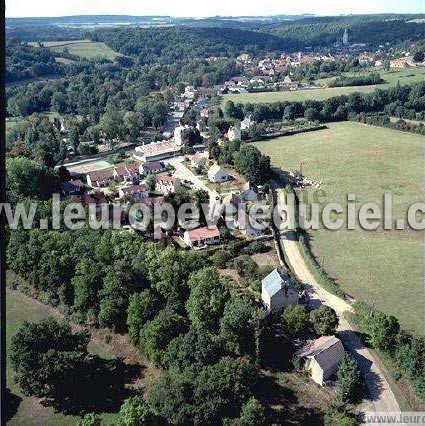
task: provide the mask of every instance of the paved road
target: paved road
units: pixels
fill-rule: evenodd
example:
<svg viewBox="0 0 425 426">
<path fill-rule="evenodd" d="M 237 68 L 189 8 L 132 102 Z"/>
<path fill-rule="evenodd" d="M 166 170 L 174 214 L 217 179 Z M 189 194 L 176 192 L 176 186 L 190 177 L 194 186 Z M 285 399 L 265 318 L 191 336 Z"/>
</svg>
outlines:
<svg viewBox="0 0 425 426">
<path fill-rule="evenodd" d="M 164 159 L 164 163 L 174 166 L 175 170 L 173 176 L 181 180 L 185 180 L 191 182 L 193 187 L 197 189 L 207 191 L 210 195 L 210 203 L 214 203 L 217 201 L 218 193 L 215 191 L 207 187 L 204 182 L 182 163 L 184 159 L 184 156 L 180 156 L 165 160 Z"/>
<path fill-rule="evenodd" d="M 390 387 L 371 352 L 363 344 L 356 334 L 353 329 L 344 317 L 344 312 L 351 310 L 351 306 L 346 302 L 322 288 L 318 283 L 310 271 L 300 253 L 295 233 L 292 231 L 281 231 L 281 240 L 285 255 L 297 276 L 305 285 L 309 290 L 313 304 L 318 304 L 322 303 L 331 307 L 337 312 L 340 322 L 338 330 L 345 347 L 356 359 L 366 384 L 369 394 L 362 407 L 363 410 L 369 412 L 400 412 L 400 407 Z M 277 189 L 276 192 L 279 201 L 279 195 L 282 190 Z"/>
</svg>

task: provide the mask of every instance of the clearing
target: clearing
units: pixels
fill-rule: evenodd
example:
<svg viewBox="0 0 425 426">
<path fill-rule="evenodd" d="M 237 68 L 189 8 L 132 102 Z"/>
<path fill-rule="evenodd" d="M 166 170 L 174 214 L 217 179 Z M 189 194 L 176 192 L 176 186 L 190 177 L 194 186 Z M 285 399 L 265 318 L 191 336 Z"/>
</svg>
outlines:
<svg viewBox="0 0 425 426">
<path fill-rule="evenodd" d="M 53 407 L 46 407 L 41 404 L 38 398 L 25 396 L 13 381 L 13 370 L 8 363 L 7 368 L 7 385 L 13 395 L 14 414 L 8 425 L 75 425 L 78 417 L 63 414 L 55 411 Z M 141 378 L 135 382 L 134 387 L 149 387 L 156 379 L 158 372 L 155 368 L 145 362 L 133 347 L 127 343 L 125 336 L 116 335 L 104 329 L 92 330 L 92 339 L 89 345 L 90 352 L 106 359 L 122 359 L 125 364 L 138 364 L 142 366 L 143 372 Z M 8 288 L 6 295 L 6 344 L 8 348 L 12 337 L 16 333 L 24 321 L 36 321 L 49 316 L 61 317 L 57 310 L 19 292 Z M 102 413 L 102 424 L 109 425 L 116 424 L 116 413 Z"/>
<path fill-rule="evenodd" d="M 423 189 L 425 162 L 423 154 L 424 145 L 422 136 L 385 128 L 369 126 L 352 122 L 329 123 L 329 129 L 254 143 L 265 154 L 271 156 L 272 164 L 284 170 L 299 169 L 301 164 L 303 173 L 307 178 L 324 182 L 318 191 L 313 189 L 300 192 L 300 198 L 310 205 L 315 194 L 321 196 L 321 205 L 336 201 L 346 209 L 348 193 L 356 195 L 357 213 L 359 208 L 359 203 L 374 202 L 382 207 L 383 193 L 393 193 L 393 219 L 405 218 L 408 206 L 415 202 L 424 202 Z M 344 227 L 335 232 L 321 228 L 309 233 L 313 252 L 330 276 L 334 278 L 349 295 L 375 305 L 379 309 L 396 316 L 404 327 L 423 332 L 425 290 L 423 286 L 424 251 L 424 233 L 410 229 L 382 231 L 382 226 L 375 231 L 364 231 L 357 226 L 356 230 L 347 231 Z"/>
<path fill-rule="evenodd" d="M 90 40 L 71 40 L 67 41 L 59 41 L 43 42 L 44 46 L 55 52 L 62 52 L 66 51 L 71 54 L 87 59 L 104 58 L 112 60 L 119 56 L 123 56 L 120 53 L 116 52 L 102 42 L 93 42 Z M 31 42 L 29 45 L 38 46 L 38 42 Z"/>
<path fill-rule="evenodd" d="M 355 86 L 328 88 L 323 88 L 300 90 L 295 91 L 277 92 L 245 93 L 239 94 L 230 94 L 222 96 L 222 102 L 230 100 L 236 103 L 267 103 L 283 101 L 297 101 L 314 100 L 321 101 L 333 97 L 343 95 L 347 95 L 354 92 L 365 93 L 373 92 L 376 88 L 385 89 L 396 85 L 398 81 L 403 85 L 411 84 L 416 82 L 425 81 L 424 69 L 419 67 L 414 68 L 393 70 L 387 72 L 378 70 L 385 82 L 379 85 L 359 86 Z M 329 78 L 315 81 L 318 84 L 326 84 L 331 80 L 337 77 Z M 356 75 L 348 73 L 346 75 Z"/>
</svg>

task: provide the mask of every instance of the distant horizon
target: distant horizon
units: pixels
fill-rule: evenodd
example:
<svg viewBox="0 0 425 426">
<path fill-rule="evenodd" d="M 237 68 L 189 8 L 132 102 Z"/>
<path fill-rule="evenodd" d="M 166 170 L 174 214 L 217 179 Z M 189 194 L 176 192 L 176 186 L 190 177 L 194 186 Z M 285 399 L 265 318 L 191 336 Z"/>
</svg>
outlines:
<svg viewBox="0 0 425 426">
<path fill-rule="evenodd" d="M 264 0 L 261 4 L 253 3 L 248 4 L 240 0 L 235 0 L 231 3 L 227 0 L 216 0 L 212 3 L 203 3 L 196 0 L 183 0 L 177 3 L 173 0 L 163 0 L 159 2 L 147 4 L 138 0 L 123 0 L 116 2 L 106 0 L 101 3 L 96 0 L 71 0 L 59 2 L 52 0 L 40 0 L 36 2 L 27 0 L 6 0 L 6 18 L 54 18 L 80 16 L 143 16 L 180 18 L 247 17 L 296 16 L 308 15 L 321 16 L 360 15 L 381 14 L 421 14 L 425 12 L 422 0 L 407 0 L 402 3 L 397 0 L 358 0 L 354 2 L 350 0 L 341 0 L 337 3 L 333 0 L 323 0 L 316 2 L 309 0 L 300 0 L 294 3 L 283 0 Z"/>
<path fill-rule="evenodd" d="M 6 16 L 6 19 L 46 19 L 57 18 L 80 17 L 88 17 L 93 16 L 104 17 L 121 17 L 144 18 L 148 17 L 155 18 L 193 19 L 198 19 L 198 20 L 214 18 L 245 18 L 249 19 L 260 18 L 269 18 L 282 16 L 283 17 L 288 16 L 299 17 L 303 16 L 316 17 L 334 17 L 355 16 L 388 15 L 425 15 L 425 12 L 392 12 L 362 13 L 329 14 L 317 14 L 304 12 L 306 13 L 292 14 L 279 14 L 257 15 L 217 15 L 195 16 L 187 16 L 160 14 L 156 15 L 152 14 L 141 15 L 137 14 L 133 15 L 131 14 L 105 13 L 81 13 L 65 15 L 37 16 Z"/>
</svg>

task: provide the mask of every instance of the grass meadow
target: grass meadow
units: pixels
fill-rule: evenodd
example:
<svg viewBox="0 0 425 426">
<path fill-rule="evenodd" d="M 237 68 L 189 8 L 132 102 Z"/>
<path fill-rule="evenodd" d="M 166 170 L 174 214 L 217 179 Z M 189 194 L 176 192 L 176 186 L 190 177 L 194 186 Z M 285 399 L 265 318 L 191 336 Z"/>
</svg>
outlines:
<svg viewBox="0 0 425 426">
<path fill-rule="evenodd" d="M 380 72 L 382 78 L 385 82 L 379 85 L 324 88 L 279 92 L 244 93 L 240 94 L 230 94 L 221 96 L 223 102 L 230 100 L 236 103 L 267 103 L 283 101 L 297 101 L 314 100 L 321 101 L 333 97 L 343 95 L 347 95 L 354 92 L 365 93 L 373 92 L 376 88 L 385 89 L 396 85 L 399 80 L 401 85 L 406 85 L 425 80 L 424 68 L 416 67 L 418 68 L 391 70 L 387 72 L 383 71 Z M 326 84 L 335 77 L 324 79 L 316 81 L 319 84 Z"/>
<path fill-rule="evenodd" d="M 104 58 L 112 60 L 121 55 L 120 53 L 116 52 L 110 48 L 103 42 L 93 42 L 89 40 L 72 40 L 68 41 L 59 41 L 43 42 L 44 46 L 48 48 L 54 52 L 63 52 L 66 47 L 69 53 L 87 59 Z M 30 45 L 38 46 L 38 43 L 34 42 L 31 42 Z M 63 60 L 60 62 L 64 62 Z"/>
<path fill-rule="evenodd" d="M 51 407 L 44 407 L 36 397 L 26 397 L 20 390 L 19 386 L 14 383 L 13 378 L 13 371 L 9 363 L 7 363 L 6 375 L 7 385 L 18 404 L 17 409 L 13 417 L 7 424 L 11 426 L 16 425 L 39 425 L 50 426 L 75 425 L 79 418 L 74 416 L 66 415 L 57 412 Z M 19 293 L 7 290 L 6 297 L 6 347 L 8 348 L 10 344 L 12 336 L 16 333 L 24 321 L 34 322 L 46 317 L 51 316 L 54 311 L 53 309 L 36 301 L 21 295 Z M 90 341 L 89 348 L 90 352 L 103 358 L 108 359 L 113 357 L 102 347 Z M 116 414 L 108 414 L 104 413 L 102 417 L 103 424 L 114 424 L 116 418 Z"/>
<path fill-rule="evenodd" d="M 424 202 L 423 187 L 425 176 L 424 141 L 422 136 L 384 128 L 374 127 L 352 122 L 330 123 L 328 129 L 254 143 L 260 150 L 271 157 L 272 164 L 284 170 L 299 169 L 301 162 L 303 173 L 308 179 L 323 180 L 320 190 L 324 192 L 321 203 L 337 202 L 346 207 L 347 193 L 356 194 L 356 203 L 375 202 L 382 206 L 383 193 L 393 193 L 393 219 L 405 218 L 408 205 L 414 202 Z M 322 262 L 327 273 L 336 280 L 347 293 L 353 297 L 374 304 L 379 309 L 396 316 L 404 327 L 423 333 L 425 289 L 423 285 L 424 255 L 424 232 L 410 230 L 383 230 L 381 226 L 375 231 L 343 229 L 336 231 L 322 229 L 309 231 L 313 253 Z M 300 192 L 300 197 L 310 203 L 316 190 L 312 189 Z"/>
</svg>

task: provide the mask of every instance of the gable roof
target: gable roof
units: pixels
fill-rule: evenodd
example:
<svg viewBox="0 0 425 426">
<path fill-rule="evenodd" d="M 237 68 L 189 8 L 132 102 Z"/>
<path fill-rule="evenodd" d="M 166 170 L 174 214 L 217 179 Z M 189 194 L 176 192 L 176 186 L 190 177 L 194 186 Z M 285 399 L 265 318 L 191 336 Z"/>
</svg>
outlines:
<svg viewBox="0 0 425 426">
<path fill-rule="evenodd" d="M 165 166 L 163 162 L 156 161 L 158 162 L 154 162 L 146 163 L 142 164 L 142 169 L 148 171 L 160 170 L 165 168 Z"/>
<path fill-rule="evenodd" d="M 185 231 L 188 233 L 190 241 L 196 241 L 203 240 L 211 238 L 215 238 L 220 237 L 220 232 L 218 228 L 216 227 L 212 229 L 210 229 L 207 227 L 201 227 L 203 228 L 192 229 L 194 230 Z"/>
<path fill-rule="evenodd" d="M 202 162 L 206 162 L 207 159 L 199 152 L 198 152 L 194 154 L 192 158 L 192 162 L 193 162 L 198 165 L 202 163 Z"/>
<path fill-rule="evenodd" d="M 262 286 L 269 295 L 273 296 L 279 292 L 282 288 L 282 284 L 286 284 L 292 287 L 291 281 L 288 275 L 280 273 L 276 267 L 273 271 L 262 280 Z"/>
<path fill-rule="evenodd" d="M 217 164 L 219 163 L 214 163 L 210 168 L 208 171 L 208 175 L 210 176 L 212 175 L 214 176 L 221 172 L 221 173 L 225 173 L 223 174 L 228 175 L 228 173 Z"/>
<path fill-rule="evenodd" d="M 89 176 L 91 181 L 93 182 L 100 181 L 107 179 L 113 179 L 113 169 L 111 168 L 109 169 L 104 169 L 91 172 L 87 175 Z"/>
<path fill-rule="evenodd" d="M 311 342 L 298 352 L 299 356 L 304 357 L 313 357 L 324 371 L 332 367 L 341 361 L 345 353 L 341 340 L 334 336 L 321 336 L 321 337 Z"/>
</svg>

